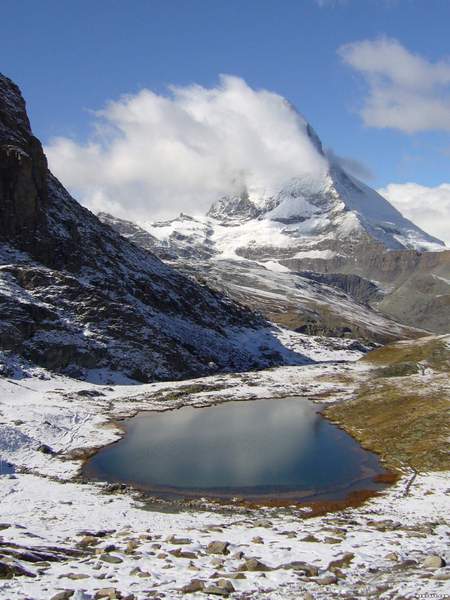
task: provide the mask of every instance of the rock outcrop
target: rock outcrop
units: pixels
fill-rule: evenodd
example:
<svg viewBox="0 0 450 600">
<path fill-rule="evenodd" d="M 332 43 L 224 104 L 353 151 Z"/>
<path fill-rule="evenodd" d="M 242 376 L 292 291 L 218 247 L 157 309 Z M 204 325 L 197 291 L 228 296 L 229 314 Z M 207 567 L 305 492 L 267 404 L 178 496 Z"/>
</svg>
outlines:
<svg viewBox="0 0 450 600">
<path fill-rule="evenodd" d="M 40 142 L 33 136 L 21 93 L 12 81 L 0 74 L 0 350 L 14 352 L 40 365 L 75 376 L 105 381 L 119 381 L 125 377 L 141 381 L 181 378 L 231 369 L 236 370 L 256 368 L 291 360 L 301 363 L 302 357 L 288 353 L 272 334 L 268 323 L 223 295 L 198 284 L 164 264 L 155 256 L 129 242 L 76 202 L 50 172 Z"/>
</svg>

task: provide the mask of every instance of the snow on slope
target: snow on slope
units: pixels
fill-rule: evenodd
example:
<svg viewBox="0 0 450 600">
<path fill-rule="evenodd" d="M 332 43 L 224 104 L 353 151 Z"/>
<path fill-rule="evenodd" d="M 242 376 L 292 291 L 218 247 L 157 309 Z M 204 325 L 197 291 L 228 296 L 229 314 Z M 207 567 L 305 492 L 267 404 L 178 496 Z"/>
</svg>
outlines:
<svg viewBox="0 0 450 600">
<path fill-rule="evenodd" d="M 112 442 L 121 434 L 118 428 L 107 423 L 140 410 L 166 410 L 184 404 L 205 406 L 229 400 L 282 397 L 296 394 L 323 402 L 326 394 L 332 402 L 350 398 L 354 390 L 350 383 L 343 384 L 340 375 L 364 376 L 367 366 L 356 364 L 318 364 L 305 367 L 284 367 L 256 373 L 221 375 L 198 380 L 112 387 L 87 383 L 56 375 L 7 356 L 3 362 L 12 376 L 0 378 L 0 457 L 16 464 L 16 474 L 0 475 L 0 494 L 2 504 L 0 556 L 7 551 L 15 553 L 8 564 L 23 568 L 34 577 L 24 575 L 1 581 L 0 597 L 9 600 L 48 600 L 60 591 L 74 591 L 74 600 L 91 600 L 105 588 L 114 588 L 139 600 L 159 595 L 171 599 L 186 597 L 180 589 L 196 577 L 210 585 L 217 581 L 216 573 L 232 582 L 238 594 L 245 594 L 249 599 L 294 600 L 309 592 L 318 600 L 347 597 L 413 598 L 419 595 L 445 597 L 449 568 L 427 569 L 421 565 L 429 554 L 448 557 L 446 507 L 448 500 L 448 473 L 421 474 L 413 481 L 407 473 L 400 482 L 359 508 L 335 512 L 323 517 L 307 518 L 308 510 L 293 506 L 285 508 L 234 508 L 178 506 L 143 503 L 129 491 L 115 492 L 103 483 L 82 484 L 74 478 L 80 466 L 80 455 L 73 452 Z M 243 567 L 238 552 L 261 561 L 267 568 L 262 578 L 261 571 L 245 571 L 245 578 L 233 577 Z M 219 540 L 229 543 L 229 553 L 218 556 L 207 552 L 208 543 Z M 317 576 L 300 577 L 294 561 L 304 561 L 317 570 Z M 333 573 L 329 562 L 347 557 L 341 570 L 345 576 L 327 580 Z M 33 552 L 54 555 L 49 562 L 29 562 Z M 185 388 L 198 390 L 168 402 L 164 399 Z M 55 454 L 42 452 L 41 445 L 48 445 Z"/>
<path fill-rule="evenodd" d="M 189 239 L 199 247 L 204 246 L 206 241 L 213 244 L 215 253 L 230 259 L 240 247 L 270 247 L 278 249 L 296 248 L 299 252 L 303 246 L 313 246 L 321 248 L 333 243 L 353 242 L 357 239 L 366 236 L 380 243 L 387 249 L 413 249 L 425 251 L 446 249 L 443 242 L 427 234 L 407 219 L 382 196 L 360 181 L 349 175 L 331 159 L 327 159 L 328 169 L 319 183 L 316 176 L 313 184 L 305 173 L 284 182 L 277 190 L 243 190 L 239 195 L 233 194 L 219 198 L 211 207 L 207 216 L 193 219 L 184 215 L 163 223 L 144 223 L 139 225 L 166 244 L 176 243 L 177 237 Z M 314 151 L 325 160 L 320 142 L 317 138 Z"/>
<path fill-rule="evenodd" d="M 348 210 L 352 211 L 359 218 L 361 225 L 367 229 L 368 233 L 383 244 L 387 249 L 415 249 L 421 251 L 445 250 L 445 243 L 426 233 L 405 217 L 380 194 L 362 182 L 347 174 L 340 167 L 334 167 L 333 185 Z"/>
<path fill-rule="evenodd" d="M 12 81 L 0 74 L 0 349 L 12 350 L 42 366 L 82 378 L 98 379 L 102 374 L 115 381 L 125 377 L 140 381 L 183 378 L 225 370 L 243 370 L 266 367 L 285 362 L 299 364 L 309 360 L 283 348 L 268 322 L 223 295 L 182 275 L 151 253 L 129 242 L 76 202 L 49 170 L 40 142 L 33 136 L 20 90 Z"/>
<path fill-rule="evenodd" d="M 339 335 L 347 328 L 347 335 L 379 341 L 409 336 L 415 333 L 368 307 L 363 297 L 356 300 L 349 294 L 305 273 L 300 274 L 293 272 L 281 262 L 286 255 L 291 255 L 293 259 L 319 259 L 324 261 L 341 257 L 339 252 L 329 249 L 316 249 L 306 245 L 303 238 L 303 250 L 297 251 L 289 245 L 296 242 L 296 238 L 288 236 L 285 232 L 296 229 L 298 224 L 287 224 L 266 219 L 245 221 L 240 225 L 227 226 L 217 223 L 212 228 L 208 217 L 193 218 L 182 215 L 177 219 L 169 222 L 156 224 L 151 234 L 132 222 L 124 221 L 102 213 L 100 218 L 134 243 L 150 249 L 187 274 L 225 292 L 239 302 L 261 312 L 271 320 L 293 328 L 302 327 L 306 321 L 317 323 L 316 333 Z M 239 254 L 255 249 L 256 255 L 259 246 L 259 257 L 248 259 Z M 277 248 L 267 246 L 269 240 L 278 244 Z M 311 244 L 317 243 L 317 237 L 312 237 Z M 367 286 L 376 287 L 368 281 Z"/>
</svg>

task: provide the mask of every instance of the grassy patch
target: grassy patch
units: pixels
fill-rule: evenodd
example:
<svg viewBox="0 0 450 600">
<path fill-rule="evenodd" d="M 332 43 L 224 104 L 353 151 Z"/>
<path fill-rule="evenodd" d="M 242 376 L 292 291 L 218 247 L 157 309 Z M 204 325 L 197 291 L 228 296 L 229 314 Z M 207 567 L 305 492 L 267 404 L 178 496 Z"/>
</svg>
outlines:
<svg viewBox="0 0 450 600">
<path fill-rule="evenodd" d="M 401 362 L 395 364 L 382 367 L 376 369 L 375 374 L 376 377 L 403 377 L 416 374 L 419 372 L 419 366 L 417 363 L 407 362 Z"/>
<path fill-rule="evenodd" d="M 411 341 L 394 343 L 375 350 L 366 355 L 361 361 L 377 366 L 408 364 L 416 364 L 421 363 L 437 371 L 450 373 L 450 351 L 448 343 L 445 339 L 433 337 L 427 337 Z"/>
<path fill-rule="evenodd" d="M 450 425 L 448 415 L 450 407 L 450 387 L 448 383 L 448 375 L 450 371 L 450 348 L 442 338 L 426 338 L 422 340 L 393 344 L 371 352 L 361 360 L 377 367 L 368 372 L 367 379 L 357 390 L 356 396 L 352 401 L 328 407 L 324 412 L 327 417 L 340 425 L 367 448 L 380 454 L 388 466 L 398 468 L 409 466 L 419 471 L 450 470 L 450 455 L 448 451 L 448 440 L 450 433 Z M 417 375 L 416 368 L 419 363 L 433 370 L 425 376 Z"/>
</svg>

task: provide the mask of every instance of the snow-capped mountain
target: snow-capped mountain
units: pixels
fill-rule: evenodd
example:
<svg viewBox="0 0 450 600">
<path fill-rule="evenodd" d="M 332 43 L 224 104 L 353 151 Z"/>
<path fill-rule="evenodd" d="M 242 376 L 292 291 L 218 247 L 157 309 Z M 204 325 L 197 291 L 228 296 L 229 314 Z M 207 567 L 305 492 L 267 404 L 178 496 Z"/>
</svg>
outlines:
<svg viewBox="0 0 450 600">
<path fill-rule="evenodd" d="M 223 226 L 239 226 L 241 233 L 247 237 L 253 232 L 252 244 L 255 249 L 269 247 L 279 248 L 283 239 L 283 250 L 298 250 L 302 245 L 310 251 L 331 248 L 335 251 L 345 252 L 348 245 L 369 238 L 380 243 L 387 249 L 413 249 L 421 251 L 438 250 L 444 248 L 444 243 L 427 234 L 408 220 L 385 199 L 366 185 L 347 174 L 337 165 L 331 165 L 320 192 L 310 193 L 308 184 L 301 179 L 291 179 L 274 195 L 251 201 L 246 190 L 238 197 L 224 197 L 215 202 L 207 215 Z M 240 249 L 233 239 L 236 235 L 221 235 L 219 249 L 226 252 L 226 242 L 236 251 Z"/>
<path fill-rule="evenodd" d="M 410 326 L 441 332 L 450 329 L 450 252 L 441 241 L 429 235 L 407 219 L 382 196 L 350 175 L 333 159 L 325 156 L 319 138 L 308 125 L 307 131 L 316 150 L 328 163 L 328 170 L 319 183 L 304 176 L 292 179 L 271 192 L 245 188 L 215 201 L 206 215 L 192 217 L 182 213 L 176 219 L 135 224 L 102 213 L 99 217 L 135 243 L 153 251 L 165 260 L 225 291 L 238 300 L 262 311 L 267 317 L 301 330 L 338 331 L 342 329 L 377 340 L 400 335 L 389 318 Z M 334 297 L 336 289 L 347 295 L 346 300 Z M 372 308 L 378 308 L 389 319 L 381 326 L 382 315 Z M 268 294 L 272 294 L 273 302 L 268 302 Z M 281 289 L 283 298 L 278 298 Z"/>
<path fill-rule="evenodd" d="M 74 200 L 50 172 L 40 143 L 32 134 L 23 99 L 17 86 L 7 78 L 0 76 L 0 350 L 16 353 L 42 366 L 78 377 L 101 381 L 131 379 L 143 381 L 180 378 L 226 370 L 241 370 L 286 362 L 301 363 L 307 361 L 302 354 L 288 350 L 278 341 L 273 328 L 263 319 L 219 293 L 200 285 L 164 264 L 154 255 L 127 241 Z"/>
<path fill-rule="evenodd" d="M 401 325 L 369 307 L 368 302 L 380 295 L 376 285 L 357 276 L 330 276 L 309 272 L 296 273 L 274 260 L 256 261 L 243 258 L 231 253 L 227 256 L 218 254 L 213 241 L 206 236 L 213 226 L 205 225 L 205 221 L 182 215 L 176 220 L 155 225 L 170 234 L 160 240 L 134 223 L 116 218 L 101 212 L 99 218 L 134 243 L 154 252 L 164 260 L 194 279 L 225 293 L 239 302 L 259 312 L 272 321 L 289 328 L 309 334 L 332 336 L 350 336 L 378 342 L 417 335 L 417 331 Z"/>
</svg>

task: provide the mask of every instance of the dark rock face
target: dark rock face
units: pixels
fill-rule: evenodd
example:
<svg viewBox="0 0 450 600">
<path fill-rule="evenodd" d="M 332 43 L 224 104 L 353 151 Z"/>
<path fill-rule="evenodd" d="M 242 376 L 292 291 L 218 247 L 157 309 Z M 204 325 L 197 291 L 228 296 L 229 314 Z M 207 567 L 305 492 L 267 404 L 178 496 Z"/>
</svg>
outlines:
<svg viewBox="0 0 450 600">
<path fill-rule="evenodd" d="M 76 202 L 50 172 L 40 143 L 32 134 L 23 99 L 18 88 L 8 79 L 0 76 L 0 350 L 13 351 L 45 367 L 80 377 L 88 377 L 89 370 L 120 373 L 141 381 L 178 378 L 212 373 L 218 370 L 259 368 L 287 360 L 284 349 L 271 334 L 265 321 L 222 295 L 196 283 L 170 268 L 153 255 L 129 242 Z M 265 336 L 264 346 L 270 346 L 270 353 L 261 352 L 254 337 Z M 245 331 L 253 341 L 247 347 L 235 338 Z M 300 362 L 303 357 L 289 357 Z"/>
<path fill-rule="evenodd" d="M 43 212 L 47 198 L 47 162 L 40 143 L 31 133 L 30 127 L 25 108 L 25 104 L 18 88 L 8 78 L 0 77 L 0 234 L 1 238 L 21 240 L 22 244 L 28 245 L 32 242 L 32 238 L 43 224 L 44 217 Z"/>
<path fill-rule="evenodd" d="M 383 297 L 378 288 L 373 282 L 357 275 L 336 273 L 332 274 L 324 273 L 302 272 L 298 274 L 311 280 L 341 289 L 353 298 L 362 304 L 369 305 L 370 301 L 374 301 Z"/>
<path fill-rule="evenodd" d="M 345 279 L 348 285 L 352 282 L 352 288 L 345 290 L 361 302 L 361 293 L 369 292 L 365 301 L 371 306 L 388 316 L 403 324 L 439 333 L 450 332 L 450 249 L 437 252 L 420 252 L 413 250 L 387 250 L 378 244 L 369 241 L 364 244 L 359 244 L 348 258 L 341 256 L 327 260 L 309 259 L 290 259 L 282 262 L 293 269 L 308 269 L 321 275 L 312 276 L 329 279 L 330 284 L 342 288 L 342 283 Z M 382 293 L 370 293 L 373 280 L 377 282 Z M 361 280 L 355 288 L 356 281 L 355 276 Z M 360 285 L 363 279 L 367 285 Z"/>
</svg>

